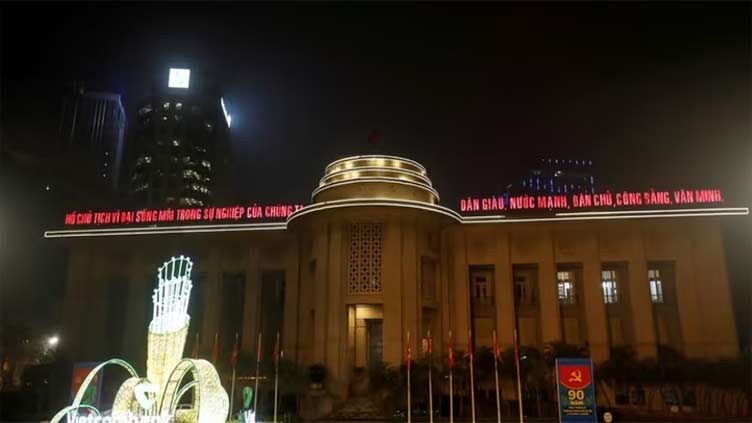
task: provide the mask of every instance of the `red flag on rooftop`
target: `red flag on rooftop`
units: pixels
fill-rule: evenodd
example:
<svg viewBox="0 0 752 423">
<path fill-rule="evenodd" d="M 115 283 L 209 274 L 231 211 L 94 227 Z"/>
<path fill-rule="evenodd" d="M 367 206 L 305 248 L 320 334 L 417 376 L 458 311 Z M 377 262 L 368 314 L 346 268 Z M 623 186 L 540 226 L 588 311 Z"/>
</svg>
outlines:
<svg viewBox="0 0 752 423">
<path fill-rule="evenodd" d="M 382 133 L 378 130 L 374 130 L 369 134 L 368 138 L 368 142 L 371 146 L 375 146 L 380 140 Z"/>
<path fill-rule="evenodd" d="M 218 333 L 215 333 L 215 337 L 213 345 L 211 359 L 212 357 L 212 363 L 216 366 L 219 354 Z"/>
<path fill-rule="evenodd" d="M 451 330 L 449 331 L 448 352 L 448 365 L 451 370 L 454 366 L 454 343 Z"/>
<path fill-rule="evenodd" d="M 236 368 L 238 360 L 239 352 L 239 335 L 237 332 L 236 335 L 235 341 L 233 347 L 231 358 L 231 364 L 233 369 Z"/>
<path fill-rule="evenodd" d="M 276 340 L 273 355 L 273 359 L 275 368 L 277 368 L 279 363 L 280 353 L 280 335 L 278 331 L 277 333 Z"/>
</svg>

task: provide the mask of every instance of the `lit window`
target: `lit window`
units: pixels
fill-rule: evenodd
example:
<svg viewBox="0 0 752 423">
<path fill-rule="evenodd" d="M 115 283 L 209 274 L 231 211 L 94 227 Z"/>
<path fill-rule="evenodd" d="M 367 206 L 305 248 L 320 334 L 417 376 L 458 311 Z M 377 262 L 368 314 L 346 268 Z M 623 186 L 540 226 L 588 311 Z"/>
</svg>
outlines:
<svg viewBox="0 0 752 423">
<path fill-rule="evenodd" d="M 486 277 L 482 276 L 476 276 L 473 280 L 473 291 L 474 297 L 480 299 L 489 297 L 489 283 Z"/>
<path fill-rule="evenodd" d="M 558 293 L 559 303 L 564 304 L 575 304 L 575 289 L 573 277 L 573 272 L 569 271 L 557 271 L 558 289 Z"/>
<path fill-rule="evenodd" d="M 181 102 L 177 102 L 175 105 L 176 110 L 182 110 L 182 106 L 183 106 Z"/>
<path fill-rule="evenodd" d="M 185 164 L 189 164 L 191 163 L 191 159 L 190 156 L 184 156 L 183 159 L 183 163 Z"/>
<path fill-rule="evenodd" d="M 178 146 L 180 145 L 180 141 L 176 139 L 172 141 L 172 145 L 177 147 Z"/>
<path fill-rule="evenodd" d="M 211 169 L 211 165 L 209 161 L 205 160 L 202 160 L 201 162 L 202 166 L 206 167 L 207 169 Z"/>
<path fill-rule="evenodd" d="M 144 158 L 144 162 L 149 163 L 151 163 L 152 159 L 150 156 L 145 156 Z"/>
<path fill-rule="evenodd" d="M 162 120 L 165 121 L 168 119 L 167 116 L 162 116 Z"/>
<path fill-rule="evenodd" d="M 170 105 L 170 102 L 166 102 L 163 104 L 163 108 L 166 110 L 169 109 Z"/>
<path fill-rule="evenodd" d="M 663 303 L 664 299 L 661 278 L 659 269 L 649 269 L 648 272 L 651 299 L 653 303 Z"/>
<path fill-rule="evenodd" d="M 602 285 L 604 297 L 604 302 L 607 304 L 613 304 L 618 303 L 618 296 L 616 274 L 615 270 L 603 270 L 602 273 Z"/>
<path fill-rule="evenodd" d="M 207 130 L 211 132 L 213 128 L 213 124 L 211 122 L 207 122 L 205 125 Z"/>
</svg>

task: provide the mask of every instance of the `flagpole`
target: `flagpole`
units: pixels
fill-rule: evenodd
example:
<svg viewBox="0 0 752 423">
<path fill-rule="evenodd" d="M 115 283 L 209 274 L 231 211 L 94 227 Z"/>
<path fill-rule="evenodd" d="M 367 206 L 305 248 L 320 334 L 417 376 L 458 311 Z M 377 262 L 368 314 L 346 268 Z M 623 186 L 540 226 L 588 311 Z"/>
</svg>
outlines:
<svg viewBox="0 0 752 423">
<path fill-rule="evenodd" d="M 411 357 L 410 348 L 410 333 L 408 330 L 407 335 L 407 353 L 408 351 L 407 358 L 407 423 L 411 423 L 411 401 L 410 380 L 410 366 L 411 368 L 410 361 Z"/>
<path fill-rule="evenodd" d="M 449 375 L 449 392 L 450 402 L 449 406 L 450 414 L 450 423 L 454 423 L 453 402 L 453 358 L 453 350 L 452 333 L 450 329 L 449 334 L 449 352 L 450 356 Z"/>
<path fill-rule="evenodd" d="M 276 423 L 277 421 L 278 392 L 278 368 L 279 352 L 279 348 L 280 336 L 278 331 L 277 334 L 274 355 L 275 353 L 275 376 L 274 399 L 274 403 L 273 422 Z"/>
<path fill-rule="evenodd" d="M 430 330 L 428 330 L 428 356 L 429 360 L 428 361 L 428 376 L 429 398 L 429 423 L 433 423 L 433 411 L 432 388 L 432 342 L 431 337 Z"/>
<path fill-rule="evenodd" d="M 520 368 L 519 351 L 517 330 L 515 328 L 514 333 L 514 343 L 515 361 L 517 376 L 517 390 L 519 413 L 520 423 L 524 423 L 524 422 L 521 385 Z"/>
<path fill-rule="evenodd" d="M 233 351 L 232 364 L 232 374 L 231 389 L 230 400 L 229 413 L 229 417 L 232 421 L 233 413 L 234 394 L 236 379 L 236 358 L 235 354 L 237 353 L 235 349 L 237 346 L 239 338 L 239 335 L 236 331 L 236 336 L 235 343 Z"/>
<path fill-rule="evenodd" d="M 260 331 L 258 335 L 257 352 L 257 361 L 255 377 L 254 400 L 254 414 L 258 416 L 257 404 L 258 396 L 259 371 L 260 363 L 262 334 Z"/>
<path fill-rule="evenodd" d="M 474 394 L 474 371 L 472 346 L 472 334 L 470 329 L 468 332 L 469 339 L 468 340 L 468 345 L 470 352 L 469 358 L 470 370 L 471 397 L 471 422 L 474 423 L 476 422 Z"/>
<path fill-rule="evenodd" d="M 499 388 L 498 365 L 497 360 L 498 362 L 498 348 L 497 341 L 496 332 L 494 329 L 493 333 L 494 343 L 494 370 L 496 393 L 496 397 L 497 419 L 497 423 L 501 423 L 500 400 Z"/>
</svg>

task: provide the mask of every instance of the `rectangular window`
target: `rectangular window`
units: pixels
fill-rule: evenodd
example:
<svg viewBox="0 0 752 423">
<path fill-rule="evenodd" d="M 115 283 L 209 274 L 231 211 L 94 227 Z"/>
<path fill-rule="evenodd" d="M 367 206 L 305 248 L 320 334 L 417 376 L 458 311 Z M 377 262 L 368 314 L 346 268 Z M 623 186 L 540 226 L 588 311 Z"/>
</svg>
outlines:
<svg viewBox="0 0 752 423">
<path fill-rule="evenodd" d="M 615 304 L 619 302 L 617 286 L 617 276 L 615 270 L 602 270 L 602 284 L 604 299 L 605 304 Z"/>
<path fill-rule="evenodd" d="M 479 299 L 484 299 L 489 297 L 489 283 L 488 279 L 484 276 L 477 276 L 473 278 L 473 292 L 474 298 Z"/>
<path fill-rule="evenodd" d="M 659 269 L 648 269 L 648 275 L 650 287 L 650 291 L 651 301 L 654 303 L 664 303 L 663 288 Z"/>
<path fill-rule="evenodd" d="M 514 283 L 514 289 L 515 297 L 517 304 L 525 304 L 527 297 L 527 280 L 523 277 L 519 276 L 515 276 Z"/>
<path fill-rule="evenodd" d="M 558 291 L 559 304 L 575 304 L 576 302 L 574 276 L 572 271 L 557 271 Z"/>
</svg>

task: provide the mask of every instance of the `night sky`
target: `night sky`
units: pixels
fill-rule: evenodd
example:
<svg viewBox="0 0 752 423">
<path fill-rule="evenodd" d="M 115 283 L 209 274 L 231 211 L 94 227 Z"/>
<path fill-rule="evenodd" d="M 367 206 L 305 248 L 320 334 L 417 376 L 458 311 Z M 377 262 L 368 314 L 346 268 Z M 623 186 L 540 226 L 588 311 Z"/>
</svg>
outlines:
<svg viewBox="0 0 752 423">
<path fill-rule="evenodd" d="M 557 3 L 458 5 L 357 4 L 307 5 L 200 4 L 75 6 L 54 4 L 17 5 L 2 3 L 2 126 L 5 146 L 42 155 L 46 144 L 55 142 L 63 84 L 80 79 L 93 89 L 121 93 L 129 112 L 147 94 L 152 80 L 165 74 L 170 66 L 207 70 L 220 79 L 233 124 L 234 193 L 241 202 L 307 202 L 327 163 L 342 156 L 371 152 L 366 138 L 376 128 L 384 135 L 380 152 L 410 157 L 425 165 L 445 205 L 456 209 L 460 196 L 499 194 L 507 184 L 518 181 L 533 160 L 545 157 L 594 160 L 603 189 L 696 187 L 722 188 L 729 206 L 747 206 L 752 200 L 752 143 L 750 137 L 750 3 L 715 4 Z M 750 250 L 748 219 L 732 218 L 725 229 L 731 276 L 743 298 L 749 298 L 747 263 Z M 4 184 L 2 214 L 28 220 L 45 218 L 24 213 L 24 203 L 4 201 L 36 186 Z"/>
</svg>

